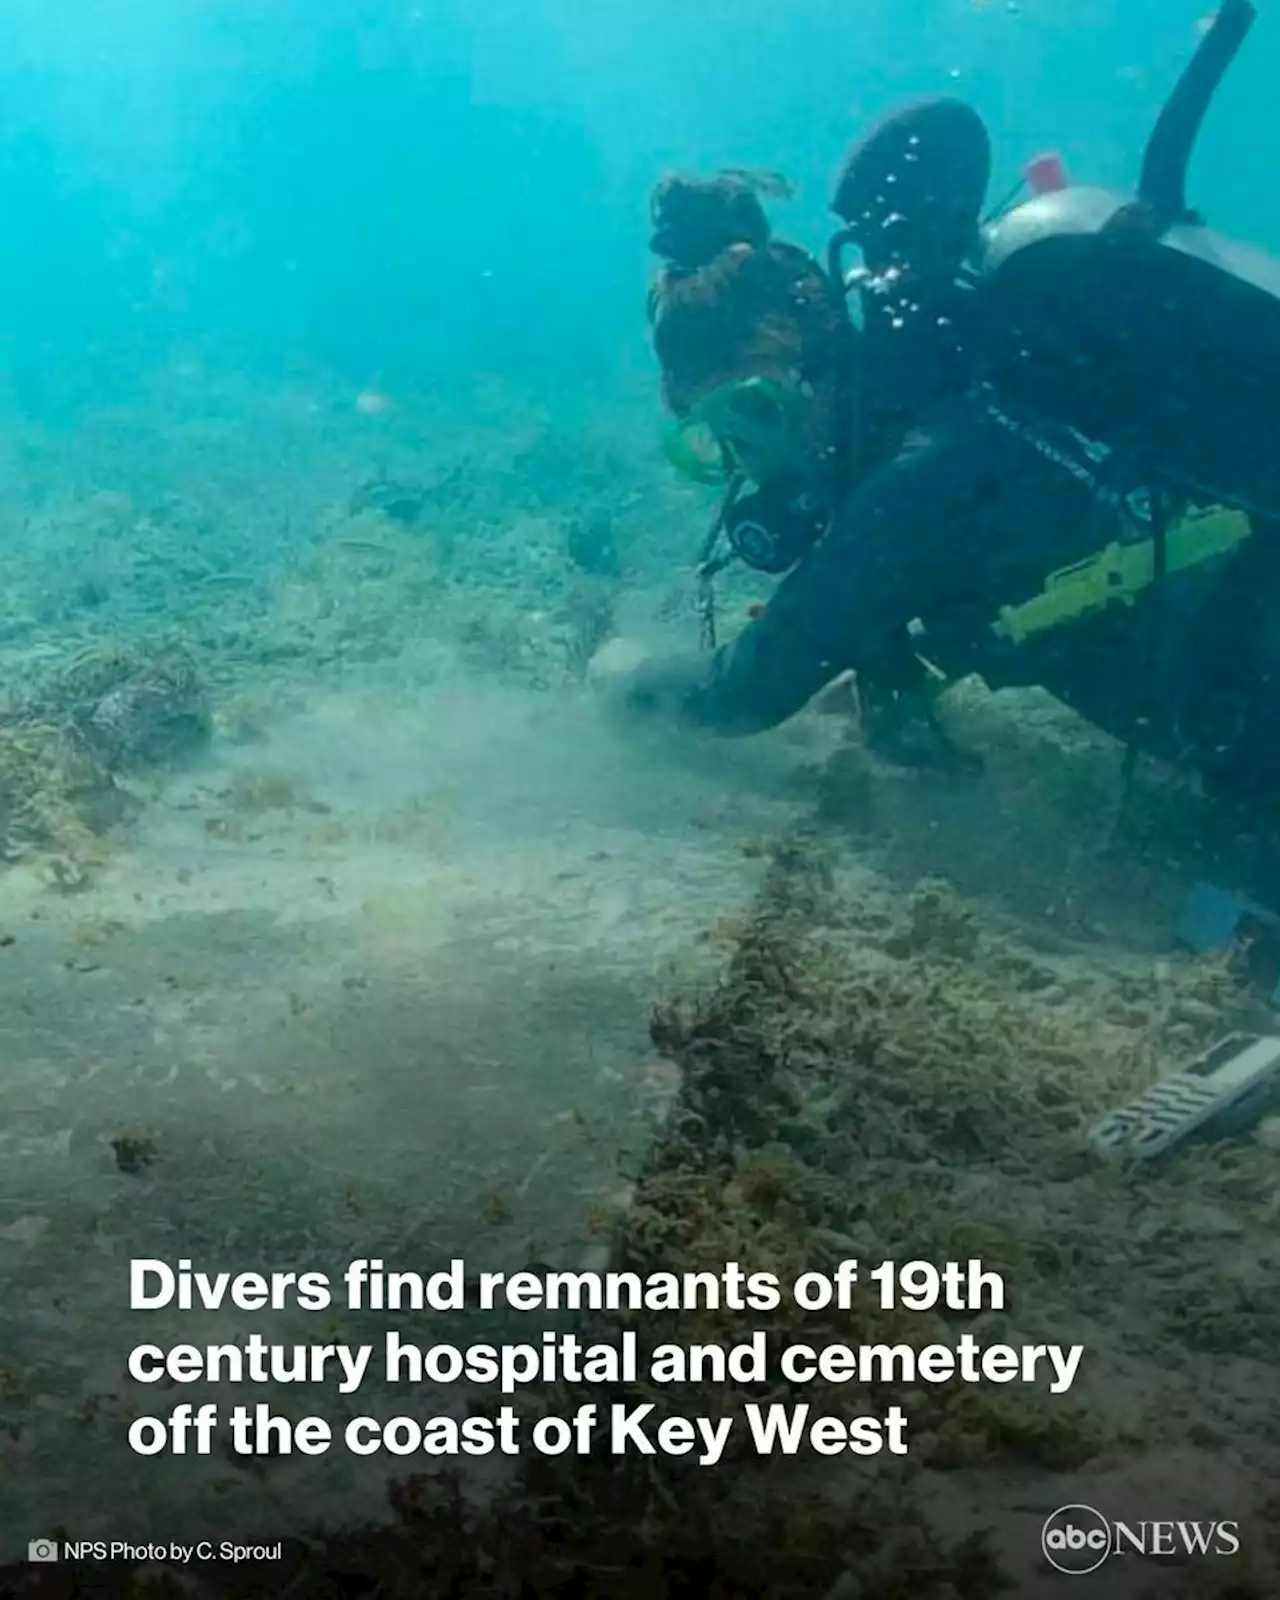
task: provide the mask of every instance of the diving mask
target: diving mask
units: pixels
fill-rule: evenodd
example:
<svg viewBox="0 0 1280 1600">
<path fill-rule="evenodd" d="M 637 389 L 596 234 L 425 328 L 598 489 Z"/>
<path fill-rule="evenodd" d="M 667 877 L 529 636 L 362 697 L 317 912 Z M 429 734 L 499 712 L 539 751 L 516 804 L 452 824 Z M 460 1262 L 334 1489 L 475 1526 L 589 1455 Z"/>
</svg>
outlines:
<svg viewBox="0 0 1280 1600">
<path fill-rule="evenodd" d="M 667 438 L 665 449 L 669 460 L 685 476 L 699 483 L 722 484 L 738 476 L 760 483 L 795 472 L 808 455 L 807 421 L 810 398 L 800 386 L 758 377 L 722 384 L 705 395 Z"/>
</svg>

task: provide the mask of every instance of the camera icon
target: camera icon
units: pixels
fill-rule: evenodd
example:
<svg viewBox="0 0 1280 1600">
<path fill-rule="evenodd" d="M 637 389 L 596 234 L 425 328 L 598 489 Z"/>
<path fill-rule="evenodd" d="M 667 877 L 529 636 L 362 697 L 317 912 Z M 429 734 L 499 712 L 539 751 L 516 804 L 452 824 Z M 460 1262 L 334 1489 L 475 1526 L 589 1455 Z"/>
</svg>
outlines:
<svg viewBox="0 0 1280 1600">
<path fill-rule="evenodd" d="M 59 1553 L 57 1541 L 52 1539 L 44 1538 L 29 1540 L 27 1550 L 27 1558 L 29 1562 L 55 1562 L 59 1560 Z"/>
</svg>

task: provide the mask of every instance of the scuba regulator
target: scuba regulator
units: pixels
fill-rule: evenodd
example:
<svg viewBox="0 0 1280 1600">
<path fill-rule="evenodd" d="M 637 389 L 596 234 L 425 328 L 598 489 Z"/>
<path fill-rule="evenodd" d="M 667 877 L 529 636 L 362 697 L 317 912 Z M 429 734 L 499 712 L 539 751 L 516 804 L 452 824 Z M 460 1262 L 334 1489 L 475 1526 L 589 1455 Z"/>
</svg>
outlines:
<svg viewBox="0 0 1280 1600">
<path fill-rule="evenodd" d="M 722 525 L 727 543 L 739 560 L 754 570 L 770 576 L 782 576 L 800 561 L 825 530 L 828 514 L 805 490 L 797 492 L 785 485 L 769 485 L 736 497 L 726 507 Z"/>
<path fill-rule="evenodd" d="M 827 529 L 830 512 L 803 488 L 792 484 L 769 484 L 745 491 L 745 477 L 732 477 L 702 545 L 697 562 L 698 606 L 703 648 L 714 649 L 717 644 L 713 579 L 736 560 L 762 574 L 780 578 L 799 563 Z"/>
<path fill-rule="evenodd" d="M 665 452 L 685 477 L 707 484 L 724 483 L 725 492 L 699 554 L 697 571 L 704 646 L 715 647 L 713 578 L 736 559 L 762 574 L 780 577 L 800 562 L 825 531 L 830 513 L 796 470 L 806 457 L 804 419 L 808 399 L 802 389 L 770 379 L 754 378 L 723 384 L 706 395 L 668 438 Z"/>
</svg>

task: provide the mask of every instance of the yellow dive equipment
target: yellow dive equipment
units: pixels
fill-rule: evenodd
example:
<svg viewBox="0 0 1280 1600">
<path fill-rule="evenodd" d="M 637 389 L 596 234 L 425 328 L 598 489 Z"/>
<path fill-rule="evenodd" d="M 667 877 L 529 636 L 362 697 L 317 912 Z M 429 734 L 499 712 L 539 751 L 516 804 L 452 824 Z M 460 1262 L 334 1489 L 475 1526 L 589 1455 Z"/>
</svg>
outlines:
<svg viewBox="0 0 1280 1600">
<path fill-rule="evenodd" d="M 1155 578 L 1155 540 L 1118 541 L 1049 577 L 1041 593 L 1020 604 L 1003 606 L 992 630 L 1001 640 L 1017 645 L 1050 630 L 1067 625 L 1117 605 L 1133 607 Z M 1251 536 L 1251 524 L 1243 513 L 1216 509 L 1190 515 L 1170 529 L 1166 537 L 1168 576 L 1172 576 L 1233 552 Z"/>
</svg>

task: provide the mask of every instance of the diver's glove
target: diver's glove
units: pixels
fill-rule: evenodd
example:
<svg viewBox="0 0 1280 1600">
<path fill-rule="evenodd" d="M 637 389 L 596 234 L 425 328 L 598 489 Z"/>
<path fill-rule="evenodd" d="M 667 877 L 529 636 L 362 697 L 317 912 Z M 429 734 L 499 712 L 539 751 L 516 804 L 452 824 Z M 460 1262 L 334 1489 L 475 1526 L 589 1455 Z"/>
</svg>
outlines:
<svg viewBox="0 0 1280 1600">
<path fill-rule="evenodd" d="M 706 655 L 653 656 L 635 641 L 619 638 L 611 641 L 599 651 L 588 669 L 588 680 L 600 693 L 610 708 L 623 715 L 678 718 L 688 698 L 705 680 L 707 665 Z"/>
<path fill-rule="evenodd" d="M 586 674 L 586 681 L 594 687 L 605 688 L 617 684 L 650 658 L 652 652 L 638 640 L 615 635 L 599 648 L 589 662 Z"/>
<path fill-rule="evenodd" d="M 647 659 L 625 676 L 619 683 L 618 703 L 621 709 L 635 715 L 656 716 L 671 720 L 680 720 L 697 692 L 705 687 L 707 672 L 706 654 L 692 654 Z"/>
</svg>

